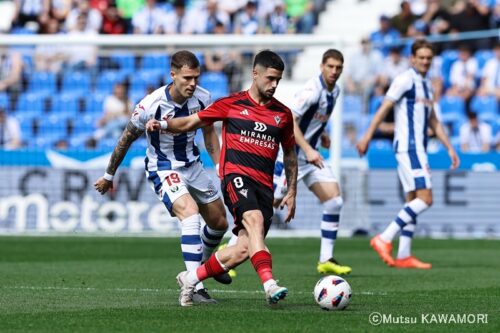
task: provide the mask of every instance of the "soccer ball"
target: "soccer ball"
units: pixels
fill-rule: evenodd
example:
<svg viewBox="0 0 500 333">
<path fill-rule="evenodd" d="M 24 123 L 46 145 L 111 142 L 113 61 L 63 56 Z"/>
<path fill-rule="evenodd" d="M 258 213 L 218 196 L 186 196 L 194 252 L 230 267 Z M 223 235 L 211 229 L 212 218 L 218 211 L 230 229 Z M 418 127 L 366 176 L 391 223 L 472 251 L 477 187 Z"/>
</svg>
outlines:
<svg viewBox="0 0 500 333">
<path fill-rule="evenodd" d="M 350 301 L 352 294 L 351 288 L 347 281 L 338 276 L 333 275 L 329 275 L 321 278 L 316 284 L 314 290 L 314 297 L 317 304 L 324 310 L 342 310 L 346 308 Z"/>
</svg>

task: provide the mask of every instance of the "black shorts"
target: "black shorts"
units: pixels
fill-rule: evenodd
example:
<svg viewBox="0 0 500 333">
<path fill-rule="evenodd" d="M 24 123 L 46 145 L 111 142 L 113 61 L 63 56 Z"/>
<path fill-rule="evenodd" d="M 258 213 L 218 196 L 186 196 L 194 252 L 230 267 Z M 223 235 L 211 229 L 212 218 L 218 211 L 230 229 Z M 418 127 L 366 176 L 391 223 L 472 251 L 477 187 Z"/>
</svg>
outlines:
<svg viewBox="0 0 500 333">
<path fill-rule="evenodd" d="M 273 191 L 265 186 L 244 175 L 236 174 L 229 174 L 224 177 L 222 184 L 222 189 L 224 196 L 224 202 L 233 216 L 235 226 L 232 231 L 236 236 L 240 230 L 244 229 L 243 222 L 243 215 L 246 211 L 253 210 L 260 210 L 264 218 L 264 230 L 266 236 L 270 227 L 273 214 Z"/>
</svg>

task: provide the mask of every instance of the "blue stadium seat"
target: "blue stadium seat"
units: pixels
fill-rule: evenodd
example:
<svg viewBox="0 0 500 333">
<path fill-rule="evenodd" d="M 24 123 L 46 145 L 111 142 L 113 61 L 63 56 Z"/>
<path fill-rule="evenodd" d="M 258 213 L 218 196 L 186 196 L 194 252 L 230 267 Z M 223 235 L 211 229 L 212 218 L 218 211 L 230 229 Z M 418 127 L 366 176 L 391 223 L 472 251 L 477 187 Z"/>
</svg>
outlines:
<svg viewBox="0 0 500 333">
<path fill-rule="evenodd" d="M 495 115 L 498 115 L 498 104 L 495 97 L 493 96 L 474 96 L 471 101 L 470 108 L 479 115 L 480 115 L 484 113 L 491 113 Z"/>
<path fill-rule="evenodd" d="M 115 71 L 111 70 L 106 70 L 101 73 L 97 79 L 95 91 L 100 94 L 112 94 L 113 86 L 117 83 L 125 81 L 126 75 L 122 72 Z"/>
<path fill-rule="evenodd" d="M 67 71 L 63 73 L 62 88 L 62 92 L 70 92 L 74 94 L 78 94 L 83 96 L 89 94 L 91 90 L 91 78 L 90 73 L 82 71 Z"/>
<path fill-rule="evenodd" d="M 86 109 L 85 111 L 90 114 L 94 114 L 101 115 L 103 114 L 103 104 L 104 100 L 107 95 L 108 94 L 104 94 L 94 93 L 95 94 L 90 94 L 86 99 Z"/>
<path fill-rule="evenodd" d="M 2 108 L 6 110 L 8 110 L 10 103 L 8 94 L 4 92 L 0 92 L 0 108 Z"/>
<path fill-rule="evenodd" d="M 41 94 L 50 95 L 54 93 L 57 89 L 57 82 L 56 75 L 51 72 L 34 72 L 29 79 L 28 92 L 31 92 Z"/>
<path fill-rule="evenodd" d="M 345 95 L 343 101 L 342 110 L 343 108 L 343 112 L 344 118 L 346 115 L 350 115 L 358 117 L 363 113 L 363 102 L 361 96 L 355 95 Z"/>
<path fill-rule="evenodd" d="M 375 114 L 378 109 L 382 103 L 384 99 L 384 96 L 374 96 L 370 99 L 369 106 L 369 113 L 370 115 Z"/>
<path fill-rule="evenodd" d="M 155 89 L 157 88 L 160 82 L 161 76 L 161 72 L 143 71 L 139 71 L 130 76 L 130 91 L 142 91 L 144 95 L 148 87 L 152 87 Z"/>
<path fill-rule="evenodd" d="M 465 115 L 465 103 L 460 97 L 454 96 L 443 96 L 440 100 L 439 102 L 441 110 L 442 115 L 444 115 L 453 113 L 457 114 L 461 116 Z"/>
<path fill-rule="evenodd" d="M 493 51 L 492 50 L 482 49 L 484 50 L 479 50 L 475 52 L 474 57 L 477 61 L 478 65 L 478 71 L 477 76 L 479 77 L 487 61 L 495 56 Z"/>
<path fill-rule="evenodd" d="M 132 74 L 136 70 L 135 65 L 135 55 L 131 52 L 115 52 L 110 55 L 110 59 L 114 62 L 116 62 L 119 66 L 119 71 L 125 74 L 126 75 Z"/>
<path fill-rule="evenodd" d="M 143 56 L 141 66 L 142 71 L 156 71 L 160 73 L 170 73 L 170 56 L 166 53 L 162 53 L 156 52 L 154 53 L 148 53 Z"/>
<path fill-rule="evenodd" d="M 218 72 L 205 72 L 200 76 L 199 85 L 209 91 L 213 100 L 229 95 L 229 87 L 228 80 L 225 74 Z"/>
<path fill-rule="evenodd" d="M 442 63 L 441 72 L 442 70 L 444 88 L 446 89 L 450 87 L 450 73 L 452 65 L 458 58 L 458 51 L 456 50 L 446 50 L 442 52 L 441 56 L 442 60 Z"/>
<path fill-rule="evenodd" d="M 134 106 L 140 102 L 146 95 L 145 91 L 139 90 L 140 91 L 136 91 L 130 90 L 128 96 L 130 100 L 134 105 Z"/>
<path fill-rule="evenodd" d="M 57 95 L 53 97 L 52 111 L 54 111 L 51 113 L 59 117 L 73 117 L 78 115 L 80 110 L 80 98 L 81 98 L 78 94 L 68 93 L 62 93 Z"/>
<path fill-rule="evenodd" d="M 17 113 L 23 113 L 27 114 L 32 113 L 40 115 L 44 112 L 43 102 L 44 96 L 38 93 L 27 92 L 20 95 L 18 99 L 17 108 Z"/>
</svg>

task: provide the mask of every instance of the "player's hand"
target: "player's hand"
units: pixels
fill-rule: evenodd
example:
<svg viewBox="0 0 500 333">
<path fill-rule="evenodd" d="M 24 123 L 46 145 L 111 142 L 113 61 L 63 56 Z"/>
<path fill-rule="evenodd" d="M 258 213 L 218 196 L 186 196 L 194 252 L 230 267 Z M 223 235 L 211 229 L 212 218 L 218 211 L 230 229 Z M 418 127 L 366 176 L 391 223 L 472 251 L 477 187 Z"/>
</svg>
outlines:
<svg viewBox="0 0 500 333">
<path fill-rule="evenodd" d="M 285 205 L 286 205 L 288 209 L 288 213 L 286 217 L 284 223 L 288 223 L 294 218 L 296 206 L 296 194 L 293 192 L 288 192 L 282 200 L 280 205 L 280 209 L 283 209 Z"/>
<path fill-rule="evenodd" d="M 324 167 L 323 162 L 323 158 L 320 153 L 316 150 L 315 149 L 311 149 L 306 152 L 305 153 L 307 162 L 312 164 L 316 166 L 321 169 Z"/>
<path fill-rule="evenodd" d="M 322 133 L 322 135 L 320 137 L 321 142 L 321 146 L 328 149 L 330 148 L 331 142 L 329 135 L 326 133 Z"/>
<path fill-rule="evenodd" d="M 149 132 L 153 132 L 157 131 L 161 129 L 161 125 L 159 121 L 155 119 L 150 119 L 146 124 L 146 130 Z"/>
<path fill-rule="evenodd" d="M 451 165 L 450 169 L 453 170 L 455 170 L 460 164 L 460 160 L 457 154 L 454 149 L 450 149 L 448 152 L 449 156 L 451 160 Z"/>
<path fill-rule="evenodd" d="M 369 140 L 362 138 L 356 145 L 358 152 L 361 157 L 365 155 L 368 149 L 369 144 Z"/>
<path fill-rule="evenodd" d="M 102 177 L 100 177 L 94 184 L 94 188 L 102 195 L 104 195 L 109 189 L 113 188 L 113 182 L 107 180 Z"/>
</svg>

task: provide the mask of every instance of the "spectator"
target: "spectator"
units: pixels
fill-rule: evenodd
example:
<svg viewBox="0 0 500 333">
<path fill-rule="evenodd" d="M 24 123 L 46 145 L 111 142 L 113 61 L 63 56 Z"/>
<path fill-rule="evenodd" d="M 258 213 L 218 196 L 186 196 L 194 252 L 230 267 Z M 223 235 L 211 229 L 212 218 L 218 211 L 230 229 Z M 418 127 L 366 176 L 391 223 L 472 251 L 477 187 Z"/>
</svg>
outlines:
<svg viewBox="0 0 500 333">
<path fill-rule="evenodd" d="M 195 33 L 198 23 L 197 24 L 198 18 L 196 12 L 192 13 L 186 13 L 186 6 L 184 0 L 175 0 L 173 4 L 174 11 L 168 13 L 164 21 L 163 28 L 163 32 L 167 34 L 191 34 Z"/>
<path fill-rule="evenodd" d="M 56 150 L 65 151 L 69 149 L 69 144 L 67 140 L 65 139 L 58 139 L 54 144 L 54 149 Z"/>
<path fill-rule="evenodd" d="M 146 0 L 145 6 L 140 10 L 136 12 L 132 18 L 132 22 L 133 30 L 134 34 L 158 34 L 162 32 L 162 26 L 166 18 L 166 13 L 164 10 L 157 6 L 156 0 Z"/>
<path fill-rule="evenodd" d="M 114 4 L 110 4 L 105 10 L 103 16 L 102 25 L 100 31 L 103 34 L 123 34 L 127 33 L 127 25 L 125 21 L 119 14 L 118 9 Z"/>
<path fill-rule="evenodd" d="M 466 152 L 471 152 L 475 153 L 482 152 L 489 152 L 492 143 L 492 130 L 490 125 L 486 123 L 478 121 L 476 113 L 472 112 L 468 112 L 467 116 L 468 122 L 464 123 L 460 128 L 460 145 L 461 151 Z"/>
<path fill-rule="evenodd" d="M 383 69 L 380 73 L 378 79 L 379 83 L 385 86 L 389 86 L 390 84 L 396 76 L 408 69 L 409 65 L 410 65 L 408 59 L 407 59 L 401 55 L 401 47 L 393 47 L 390 51 L 389 56 L 384 60 Z"/>
<path fill-rule="evenodd" d="M 9 116 L 7 114 L 3 108 L 0 108 L 0 148 L 8 150 L 16 149 L 22 146 L 20 125 L 17 119 Z"/>
<path fill-rule="evenodd" d="M 428 4 L 427 9 L 421 19 L 429 28 L 431 34 L 444 34 L 449 32 L 450 28 L 450 24 L 451 16 L 446 8 L 443 7 L 441 0 L 428 0 Z"/>
<path fill-rule="evenodd" d="M 97 47 L 94 45 L 80 45 L 76 46 L 69 46 L 65 47 L 64 51 L 66 54 L 67 60 L 66 65 L 68 69 L 73 70 L 95 69 L 95 66 L 97 62 Z M 96 34 L 95 30 L 87 29 L 88 23 L 86 15 L 82 14 L 77 17 L 76 25 L 74 29 L 68 32 L 68 38 L 92 35 Z"/>
<path fill-rule="evenodd" d="M 450 74 L 450 79 L 451 87 L 448 91 L 447 94 L 451 96 L 460 96 L 464 101 L 469 101 L 475 91 L 476 87 L 475 79 L 478 73 L 478 64 L 476 59 L 472 56 L 470 47 L 464 44 L 459 47 L 459 57 L 457 61 L 455 61 L 451 67 Z"/>
<path fill-rule="evenodd" d="M 493 49 L 495 57 L 487 61 L 483 70 L 481 78 L 481 85 L 478 94 L 485 96 L 490 95 L 495 96 L 500 103 L 500 42 L 497 41 Z"/>
<path fill-rule="evenodd" d="M 35 49 L 34 59 L 35 63 L 35 67 L 37 71 L 58 73 L 63 66 L 66 59 L 66 55 L 64 51 L 64 48 L 59 45 L 53 44 L 38 44 Z M 55 35 L 60 33 L 59 29 L 60 27 L 58 19 L 50 19 L 45 28 L 44 33 L 49 34 Z"/>
<path fill-rule="evenodd" d="M 313 10 L 314 8 L 313 1 L 305 0 L 285 0 L 287 14 L 295 26 L 295 31 L 298 33 L 310 34 L 312 32 L 314 24 L 314 17 Z"/>
<path fill-rule="evenodd" d="M 464 9 L 457 13 L 451 16 L 451 32 L 463 32 L 485 30 L 489 29 L 490 25 L 490 10 L 488 6 L 483 4 L 478 0 L 467 0 L 467 2 Z M 467 44 L 472 50 L 481 49 L 487 49 L 490 45 L 490 40 L 486 37 L 481 39 L 476 39 L 468 41 Z"/>
<path fill-rule="evenodd" d="M 234 34 L 254 35 L 262 32 L 262 28 L 260 26 L 261 21 L 257 14 L 257 3 L 253 0 L 249 0 L 245 6 L 245 10 L 238 15 L 235 20 L 234 29 Z"/>
<path fill-rule="evenodd" d="M 285 34 L 294 32 L 293 28 L 290 28 L 289 21 L 288 17 L 286 13 L 284 4 L 282 0 L 276 0 L 274 3 L 274 8 L 271 13 L 268 14 L 265 18 L 265 23 L 261 25 L 263 26 L 266 32 L 273 34 Z"/>
<path fill-rule="evenodd" d="M 145 0 L 116 0 L 116 6 L 118 9 L 120 16 L 124 19 L 127 29 L 127 33 L 134 33 L 132 22 L 133 17 L 144 7 Z"/>
<path fill-rule="evenodd" d="M 15 12 L 12 23 L 12 27 L 22 28 L 26 28 L 31 30 L 35 32 L 38 32 L 41 26 L 45 24 L 48 20 L 49 16 L 50 0 L 15 0 Z"/>
<path fill-rule="evenodd" d="M 216 27 L 217 23 L 221 23 L 226 29 L 230 27 L 230 18 L 228 14 L 218 8 L 217 0 L 208 0 L 204 8 L 201 8 L 197 14 L 195 33 L 204 34 L 214 34 Z"/>
<path fill-rule="evenodd" d="M 72 8 L 72 0 L 52 0 L 50 4 L 50 17 L 53 19 L 57 20 L 60 25 L 64 24 Z"/>
<path fill-rule="evenodd" d="M 402 36 L 406 36 L 407 34 L 408 27 L 414 23 L 418 18 L 412 13 L 410 5 L 408 1 L 403 1 L 400 5 L 401 10 L 400 13 L 392 17 L 390 21 L 391 26 L 399 32 Z"/>
<path fill-rule="evenodd" d="M 97 121 L 97 127 L 98 127 L 93 136 L 94 140 L 98 141 L 104 138 L 113 138 L 117 139 L 122 133 L 130 117 L 130 111 L 133 106 L 127 96 L 126 88 L 123 83 L 116 83 L 113 88 L 113 93 L 105 98 L 103 105 L 103 109 L 104 113 L 102 118 Z"/>
<path fill-rule="evenodd" d="M 390 49 L 400 37 L 400 35 L 398 31 L 392 27 L 390 23 L 390 19 L 386 16 L 382 15 L 379 20 L 380 25 L 378 30 L 374 32 L 370 35 L 370 40 L 376 49 L 380 50 L 384 56 L 388 55 Z"/>
<path fill-rule="evenodd" d="M 80 0 L 76 2 L 77 6 L 70 11 L 66 20 L 66 29 L 68 32 L 77 30 L 81 30 L 81 27 L 77 27 L 78 25 L 78 20 L 80 16 L 86 16 L 86 25 L 82 31 L 90 31 L 94 33 L 99 33 L 102 23 L 102 14 L 97 9 L 91 8 L 88 0 Z"/>
<path fill-rule="evenodd" d="M 346 72 L 346 86 L 345 84 L 346 93 L 362 96 L 364 103 L 366 104 L 371 93 L 381 66 L 379 65 L 384 61 L 379 51 L 372 49 L 370 41 L 366 38 L 361 39 L 361 48 L 359 49 L 346 60 L 347 65 Z"/>
<path fill-rule="evenodd" d="M 10 101 L 10 106 L 12 110 L 15 110 L 17 103 L 17 98 L 22 90 L 22 78 L 23 62 L 21 54 L 18 51 L 10 50 L 0 47 L 0 92 L 5 92 L 9 95 Z"/>
</svg>

